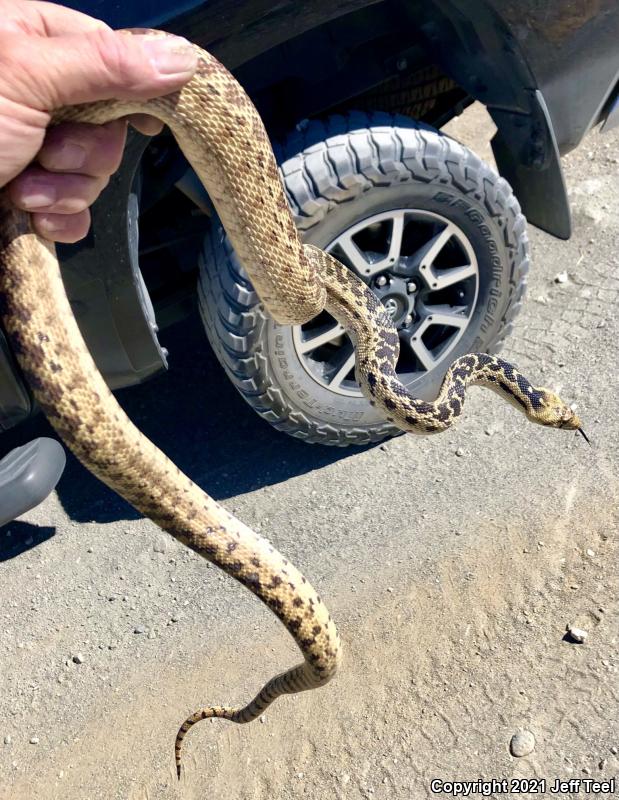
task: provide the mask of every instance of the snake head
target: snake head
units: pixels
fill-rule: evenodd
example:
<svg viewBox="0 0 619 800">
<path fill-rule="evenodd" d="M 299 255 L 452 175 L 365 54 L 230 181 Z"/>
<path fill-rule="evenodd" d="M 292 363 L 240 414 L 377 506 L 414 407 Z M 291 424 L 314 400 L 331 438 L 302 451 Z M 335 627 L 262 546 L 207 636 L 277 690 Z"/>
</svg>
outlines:
<svg viewBox="0 0 619 800">
<path fill-rule="evenodd" d="M 539 392 L 538 400 L 530 414 L 531 420 L 545 426 L 570 430 L 581 430 L 581 421 L 573 409 L 568 405 L 554 392 L 548 389 L 542 388 Z"/>
</svg>

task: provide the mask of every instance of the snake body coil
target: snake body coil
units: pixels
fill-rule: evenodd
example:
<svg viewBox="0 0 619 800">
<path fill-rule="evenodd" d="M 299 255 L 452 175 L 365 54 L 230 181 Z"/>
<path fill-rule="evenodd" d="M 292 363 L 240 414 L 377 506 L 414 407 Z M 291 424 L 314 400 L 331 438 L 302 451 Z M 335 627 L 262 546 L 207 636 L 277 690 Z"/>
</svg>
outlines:
<svg viewBox="0 0 619 800">
<path fill-rule="evenodd" d="M 116 402 L 87 351 L 66 296 L 53 246 L 31 233 L 28 216 L 14 209 L 0 192 L 0 314 L 21 367 L 39 403 L 57 432 L 84 465 L 147 517 L 250 589 L 278 616 L 299 645 L 304 662 L 272 679 L 248 705 L 239 708 L 211 707 L 199 711 L 183 724 L 176 739 L 176 762 L 180 775 L 180 746 L 187 729 L 201 718 L 222 717 L 240 723 L 255 720 L 276 697 L 321 686 L 332 678 L 342 657 L 338 634 L 324 603 L 302 574 L 261 537 L 233 517 L 188 478 L 134 426 Z M 193 79 L 179 93 L 143 102 L 109 101 L 62 109 L 53 115 L 53 121 L 102 123 L 133 113 L 149 113 L 167 124 L 208 191 L 234 247 L 268 311 L 279 323 L 302 324 L 326 307 L 347 329 L 357 348 L 356 374 L 365 395 L 402 429 L 426 434 L 446 429 L 461 415 L 467 383 L 478 382 L 490 386 L 523 410 L 532 421 L 556 427 L 579 428 L 578 419 L 554 394 L 536 389 L 507 362 L 482 354 L 464 356 L 452 364 L 435 404 L 414 399 L 397 379 L 398 336 L 383 308 L 362 281 L 327 254 L 300 241 L 283 192 L 271 147 L 258 113 L 237 82 L 212 56 L 199 50 L 199 69 Z"/>
</svg>

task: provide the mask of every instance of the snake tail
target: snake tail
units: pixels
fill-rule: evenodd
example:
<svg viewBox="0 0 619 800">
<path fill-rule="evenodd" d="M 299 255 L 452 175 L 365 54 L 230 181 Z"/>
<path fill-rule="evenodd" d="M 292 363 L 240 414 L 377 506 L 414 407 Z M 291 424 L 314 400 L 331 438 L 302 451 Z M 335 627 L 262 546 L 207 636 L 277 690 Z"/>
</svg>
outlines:
<svg viewBox="0 0 619 800">
<path fill-rule="evenodd" d="M 181 778 L 181 753 L 183 740 L 191 727 L 202 720 L 212 718 L 222 718 L 240 724 L 248 723 L 258 718 L 275 699 L 283 694 L 290 694 L 300 691 L 299 686 L 303 684 L 305 689 L 316 688 L 309 680 L 311 676 L 303 670 L 302 665 L 270 680 L 250 703 L 241 708 L 219 707 L 205 707 L 188 717 L 178 731 L 175 743 L 175 755 L 177 778 Z"/>
<path fill-rule="evenodd" d="M 136 428 L 118 404 L 95 365 L 85 345 L 66 296 L 54 247 L 31 232 L 28 215 L 13 208 L 4 192 L 0 193 L 0 316 L 23 373 L 44 413 L 64 442 L 91 472 L 164 530 L 239 581 L 262 600 L 286 627 L 303 653 L 304 662 L 271 680 L 252 702 L 238 710 L 223 709 L 219 715 L 242 723 L 256 718 L 277 697 L 323 686 L 335 675 L 342 654 L 337 630 L 325 605 L 306 578 L 267 541 L 230 514 L 178 469 L 155 445 Z"/>
</svg>

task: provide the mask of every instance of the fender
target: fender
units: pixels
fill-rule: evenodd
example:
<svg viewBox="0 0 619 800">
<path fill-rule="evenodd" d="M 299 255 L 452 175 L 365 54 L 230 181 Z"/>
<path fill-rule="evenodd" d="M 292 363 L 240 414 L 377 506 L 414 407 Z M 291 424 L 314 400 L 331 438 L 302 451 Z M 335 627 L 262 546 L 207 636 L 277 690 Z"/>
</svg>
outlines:
<svg viewBox="0 0 619 800">
<path fill-rule="evenodd" d="M 562 239 L 568 239 L 571 233 L 571 217 L 556 138 L 545 101 L 512 30 L 488 3 L 480 2 L 470 3 L 463 0 L 437 0 L 418 6 L 403 2 L 401 7 L 425 38 L 428 56 L 473 97 L 485 105 L 497 127 L 497 132 L 491 143 L 499 172 L 511 185 L 530 223 Z"/>
</svg>

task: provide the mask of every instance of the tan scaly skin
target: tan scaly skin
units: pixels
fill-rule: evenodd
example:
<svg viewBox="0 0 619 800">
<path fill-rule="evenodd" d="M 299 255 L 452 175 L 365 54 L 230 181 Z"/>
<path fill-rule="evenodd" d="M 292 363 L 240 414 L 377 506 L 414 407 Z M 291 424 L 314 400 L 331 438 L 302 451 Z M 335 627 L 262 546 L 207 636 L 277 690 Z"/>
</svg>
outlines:
<svg viewBox="0 0 619 800">
<path fill-rule="evenodd" d="M 276 697 L 322 686 L 334 676 L 341 658 L 340 640 L 327 609 L 306 578 L 265 540 L 227 512 L 186 476 L 131 423 L 108 389 L 87 350 L 67 300 L 53 246 L 31 233 L 28 215 L 11 207 L 4 193 L 0 192 L 0 315 L 22 369 L 40 405 L 61 438 L 86 467 L 151 520 L 254 592 L 282 621 L 302 651 L 304 662 L 272 679 L 247 706 L 237 708 L 208 707 L 191 716 L 180 729 L 176 741 L 176 761 L 179 777 L 181 741 L 192 724 L 207 717 L 222 717 L 242 724 L 257 718 Z M 461 414 L 467 384 L 480 383 L 498 391 L 537 424 L 578 430 L 580 423 L 570 408 L 548 390 L 536 389 L 506 362 L 480 353 L 461 357 L 449 369 L 437 401 L 430 403 L 414 399 L 396 378 L 395 369 L 399 348 L 397 334 L 382 306 L 362 281 L 327 254 L 300 241 L 286 201 L 267 134 L 251 101 L 227 70 L 209 54 L 198 49 L 200 60 L 195 76 L 179 93 L 143 102 L 109 101 L 62 109 L 53 115 L 53 121 L 103 123 L 132 113 L 146 113 L 166 122 L 208 191 L 234 247 L 268 312 L 280 323 L 303 324 L 325 308 L 345 326 L 357 346 L 356 375 L 366 396 L 403 430 L 426 434 L 447 429 Z"/>
</svg>

